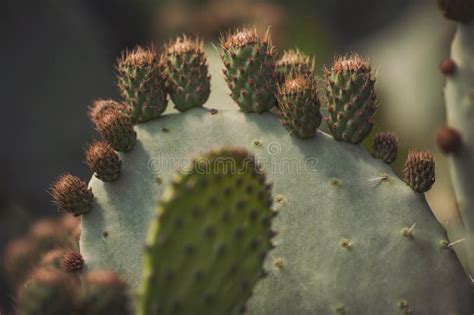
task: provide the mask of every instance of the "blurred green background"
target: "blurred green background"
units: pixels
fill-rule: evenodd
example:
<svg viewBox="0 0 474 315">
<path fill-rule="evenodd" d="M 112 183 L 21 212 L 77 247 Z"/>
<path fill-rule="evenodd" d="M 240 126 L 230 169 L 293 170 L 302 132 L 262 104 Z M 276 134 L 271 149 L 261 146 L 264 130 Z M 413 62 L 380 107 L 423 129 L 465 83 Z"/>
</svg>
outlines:
<svg viewBox="0 0 474 315">
<path fill-rule="evenodd" d="M 381 107 L 377 115 L 377 130 L 393 130 L 399 134 L 401 149 L 396 168 L 399 173 L 408 148 L 433 149 L 438 169 L 437 183 L 428 195 L 429 201 L 442 222 L 448 218 L 454 205 L 445 163 L 433 144 L 433 134 L 444 119 L 442 95 L 443 78 L 438 71 L 439 60 L 447 54 L 454 26 L 444 21 L 437 12 L 435 1 L 383 0 L 294 0 L 264 1 L 204 0 L 195 1 L 101 0 L 3 0 L 0 14 L 1 50 L 0 66 L 3 74 L 0 78 L 2 110 L 0 166 L 0 254 L 8 241 L 24 233 L 30 224 L 39 217 L 60 215 L 49 201 L 47 188 L 57 175 L 67 171 L 86 179 L 91 175 L 83 161 L 83 147 L 96 136 L 86 114 L 87 108 L 95 98 L 118 98 L 113 68 L 115 60 L 123 49 L 151 42 L 161 45 L 171 37 L 183 33 L 198 34 L 208 42 L 217 43 L 220 32 L 237 26 L 254 25 L 262 32 L 270 25 L 274 41 L 280 51 L 294 47 L 316 56 L 318 67 L 330 64 L 334 55 L 356 51 L 368 57 L 379 73 L 377 89 L 380 99 Z M 0 314 L 9 314 L 14 293 L 9 292 L 0 272 Z"/>
</svg>

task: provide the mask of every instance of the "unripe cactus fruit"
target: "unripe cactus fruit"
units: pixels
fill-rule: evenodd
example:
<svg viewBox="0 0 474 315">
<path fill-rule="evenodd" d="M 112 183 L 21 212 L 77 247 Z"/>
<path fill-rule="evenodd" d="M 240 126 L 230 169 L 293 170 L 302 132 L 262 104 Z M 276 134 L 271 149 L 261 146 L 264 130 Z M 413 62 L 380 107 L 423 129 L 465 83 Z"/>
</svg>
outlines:
<svg viewBox="0 0 474 315">
<path fill-rule="evenodd" d="M 118 155 L 109 144 L 105 141 L 97 141 L 90 145 L 86 150 L 85 155 L 85 159 L 87 164 L 96 177 L 103 181 L 110 182 L 116 180 L 120 176 L 122 164 L 120 159 Z"/>
<path fill-rule="evenodd" d="M 77 288 L 74 284 L 73 279 L 64 272 L 54 269 L 39 268 L 35 271 L 31 277 L 20 290 L 17 303 L 17 315 L 55 315 L 76 314 L 79 295 Z"/>
<path fill-rule="evenodd" d="M 82 271 L 84 263 L 82 256 L 79 252 L 75 251 L 69 251 L 64 254 L 63 259 L 61 263 L 61 268 L 65 271 L 71 273 L 78 273 Z"/>
<path fill-rule="evenodd" d="M 190 166 L 178 174 L 164 194 L 148 232 L 142 276 L 141 298 L 139 302 L 138 315 L 171 314 L 229 314 L 239 309 L 251 295 L 252 289 L 263 273 L 263 262 L 267 253 L 271 248 L 271 221 L 273 214 L 270 208 L 272 204 L 271 187 L 265 184 L 265 178 L 253 155 L 242 149 L 234 148 L 225 148 L 208 153 L 193 160 Z"/>
<path fill-rule="evenodd" d="M 448 19 L 463 23 L 468 23 L 474 19 L 474 1 L 470 0 L 438 0 L 438 5 L 442 12 L 444 16 Z"/>
<path fill-rule="evenodd" d="M 328 115 L 325 119 L 329 129 L 335 139 L 353 143 L 359 143 L 371 132 L 373 125 L 373 119 L 377 106 L 377 102 L 374 85 L 375 85 L 375 78 L 369 63 L 356 54 L 353 54 L 337 58 L 334 62 L 331 69 L 325 71 L 327 86 L 326 92 L 328 104 Z"/>
<path fill-rule="evenodd" d="M 300 138 L 309 138 L 314 137 L 321 122 L 320 103 L 317 93 L 316 81 L 313 75 L 295 73 L 288 74 L 284 83 L 278 86 L 278 103 L 277 112 L 283 125 L 293 134 Z"/>
<path fill-rule="evenodd" d="M 114 100 L 110 99 L 96 99 L 89 108 L 88 114 L 89 118 L 94 124 L 96 126 L 98 122 L 101 118 L 107 111 L 112 110 L 126 111 L 126 109 L 124 105 Z"/>
<path fill-rule="evenodd" d="M 275 104 L 275 95 L 276 89 L 274 69 L 275 67 L 274 54 L 274 50 L 269 33 L 262 38 L 257 35 L 256 29 L 252 28 L 237 29 L 234 33 L 229 33 L 221 37 L 221 45 L 223 49 L 221 56 L 225 67 L 224 73 L 227 84 L 231 91 L 231 97 L 238 105 L 243 112 L 255 112 L 260 113 L 271 109 Z"/>
<path fill-rule="evenodd" d="M 411 188 L 417 192 L 422 193 L 427 191 L 431 188 L 435 181 L 435 163 L 432 155 L 429 151 L 421 152 L 411 149 L 406 160 L 403 172 L 404 180 Z"/>
<path fill-rule="evenodd" d="M 444 58 L 441 62 L 439 66 L 440 69 L 443 74 L 447 76 L 450 75 L 452 75 L 456 70 L 456 64 L 454 60 L 450 58 Z"/>
<path fill-rule="evenodd" d="M 123 152 L 127 152 L 131 150 L 135 144 L 136 140 L 136 133 L 131 122 L 129 118 L 122 113 L 117 110 L 107 110 L 107 112 L 103 114 L 97 122 L 96 128 L 98 132 L 115 150 Z"/>
<path fill-rule="evenodd" d="M 291 49 L 283 52 L 282 57 L 276 62 L 276 66 L 275 71 L 277 80 L 279 84 L 283 84 L 285 80 L 287 75 L 291 73 L 297 73 L 308 76 L 314 76 L 314 71 L 315 65 L 314 58 L 311 58 L 307 55 L 297 49 Z"/>
<path fill-rule="evenodd" d="M 86 274 L 83 285 L 84 287 L 83 294 L 81 300 L 81 314 L 94 315 L 108 315 L 112 314 L 117 315 L 133 315 L 132 306 L 127 284 L 114 273 L 109 271 L 94 271 Z"/>
<path fill-rule="evenodd" d="M 446 154 L 450 154 L 458 152 L 461 148 L 462 144 L 462 137 L 460 133 L 456 130 L 447 126 L 444 126 L 439 129 L 436 135 L 436 141 L 438 146 L 442 152 Z"/>
<path fill-rule="evenodd" d="M 165 64 L 162 56 L 158 56 L 153 48 L 143 48 L 139 46 L 131 51 L 126 51 L 117 62 L 118 84 L 122 97 L 127 105 L 130 116 L 133 123 L 145 122 L 158 117 L 166 110 L 167 102 Z"/>
<path fill-rule="evenodd" d="M 58 179 L 52 186 L 50 190 L 53 201 L 59 209 L 71 213 L 76 216 L 84 214 L 90 211 L 93 203 L 94 197 L 91 189 L 89 189 L 84 181 L 77 177 L 69 174 L 65 174 Z"/>
<path fill-rule="evenodd" d="M 170 42 L 165 49 L 167 66 L 168 89 L 171 99 L 179 111 L 184 111 L 190 108 L 203 106 L 209 97 L 210 93 L 210 77 L 208 74 L 208 67 L 202 41 L 198 39 L 191 39 L 184 35 Z"/>
<path fill-rule="evenodd" d="M 396 160 L 398 152 L 398 139 L 395 133 L 389 132 L 380 132 L 375 135 L 372 151 L 372 157 L 383 160 L 385 163 L 390 164 Z"/>
</svg>

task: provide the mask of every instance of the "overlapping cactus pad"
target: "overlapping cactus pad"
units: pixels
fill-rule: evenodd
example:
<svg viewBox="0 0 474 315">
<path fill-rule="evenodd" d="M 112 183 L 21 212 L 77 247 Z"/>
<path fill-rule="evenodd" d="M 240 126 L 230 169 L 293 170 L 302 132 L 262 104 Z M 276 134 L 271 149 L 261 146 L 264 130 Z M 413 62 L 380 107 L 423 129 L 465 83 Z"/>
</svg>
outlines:
<svg viewBox="0 0 474 315">
<path fill-rule="evenodd" d="M 154 118 L 134 101 L 102 110 L 94 109 L 97 127 L 106 119 L 117 122 L 101 134 L 118 151 L 113 142 L 125 149 L 117 152 L 122 167 L 111 172 L 101 166 L 119 165 L 109 147 L 101 146 L 113 162 L 90 163 L 97 174 L 88 182 L 95 199 L 91 210 L 82 215 L 81 252 L 88 270 L 110 269 L 118 273 L 136 290 L 139 286 L 138 314 L 226 314 L 240 311 L 250 314 L 471 314 L 474 310 L 472 286 L 456 255 L 443 227 L 435 219 L 422 193 L 432 186 L 434 179 L 434 162 L 430 154 L 413 152 L 406 164 L 404 180 L 399 179 L 389 166 L 397 154 L 396 137 L 392 134 L 380 135 L 372 155 L 358 144 L 371 132 L 376 106 L 375 79 L 370 65 L 357 55 L 338 58 L 326 75 L 327 99 L 319 101 L 312 71 L 291 70 L 278 90 L 273 48 L 268 34 L 262 39 L 250 28 L 222 37 L 222 64 L 213 52 L 207 51 L 212 91 L 206 104 L 176 104 L 179 111 L 171 110 L 148 122 L 135 124 L 130 131 L 130 124 Z M 332 136 L 317 130 L 321 120 L 320 102 L 330 110 L 326 121 Z M 118 133 L 127 139 L 126 146 L 115 138 Z M 199 172 L 202 165 L 212 166 L 213 171 Z M 176 73 L 173 86 L 184 84 Z M 59 190 L 57 204 L 65 200 Z M 176 97 L 175 101 L 186 102 L 186 97 Z M 172 59 L 167 66 L 173 66 L 178 60 Z M 243 168 L 247 172 L 234 174 Z M 309 56 L 301 59 L 309 62 Z"/>
</svg>

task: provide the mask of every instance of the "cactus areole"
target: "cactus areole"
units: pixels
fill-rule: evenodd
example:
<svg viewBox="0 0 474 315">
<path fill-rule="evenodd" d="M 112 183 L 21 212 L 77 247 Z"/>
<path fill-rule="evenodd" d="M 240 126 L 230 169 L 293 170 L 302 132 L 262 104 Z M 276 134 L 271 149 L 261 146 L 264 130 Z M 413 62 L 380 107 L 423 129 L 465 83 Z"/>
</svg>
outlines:
<svg viewBox="0 0 474 315">
<path fill-rule="evenodd" d="M 91 199 L 87 189 L 72 181 L 73 199 L 57 194 L 57 205 L 67 204 L 67 211 L 82 215 L 81 253 L 87 270 L 110 269 L 125 277 L 132 289 L 140 287 L 137 314 L 190 314 L 198 310 L 206 314 L 220 314 L 239 311 L 255 314 L 473 314 L 474 298 L 469 279 L 458 260 L 444 229 L 434 217 L 422 193 L 430 188 L 434 180 L 434 163 L 431 154 L 412 152 L 406 164 L 404 181 L 398 178 L 387 163 L 395 158 L 397 145 L 392 135 L 379 143 L 374 157 L 358 144 L 371 132 L 376 106 L 375 79 L 370 65 L 358 55 L 337 58 L 322 82 L 328 98 L 320 101 L 330 109 L 326 119 L 331 135 L 317 130 L 321 119 L 314 79 L 301 73 L 279 89 L 274 72 L 275 54 L 269 35 L 260 38 L 253 29 L 244 29 L 222 37 L 222 66 L 215 55 L 206 50 L 212 89 L 209 100 L 201 106 L 207 95 L 182 96 L 178 93 L 171 97 L 179 111 L 162 112 L 166 99 L 153 85 L 133 90 L 143 76 L 160 85 L 163 72 L 151 73 L 162 56 L 149 56 L 151 50 L 137 49 L 122 58 L 119 71 L 122 92 L 128 111 L 107 110 L 96 118 L 98 128 L 111 147 L 103 145 L 89 155 L 90 168 L 97 174 L 88 182 L 94 201 L 89 212 L 86 206 Z M 168 51 L 168 66 L 179 64 L 186 73 L 201 72 L 203 81 L 207 78 L 205 56 L 182 56 L 178 39 Z M 189 165 L 199 165 L 191 158 L 217 147 L 232 148 L 203 155 L 211 165 L 220 166 L 207 178 Z M 266 175 L 266 180 L 258 171 L 235 175 L 241 169 L 256 164 Z M 196 60 L 196 69 L 185 70 L 185 59 Z M 173 87 L 184 82 L 178 73 L 173 73 Z M 243 163 L 240 156 L 252 156 L 250 164 Z M 190 78 L 189 86 L 199 85 L 195 78 Z M 278 92 L 279 108 L 273 110 Z M 224 68 L 224 80 L 219 73 Z"/>
</svg>

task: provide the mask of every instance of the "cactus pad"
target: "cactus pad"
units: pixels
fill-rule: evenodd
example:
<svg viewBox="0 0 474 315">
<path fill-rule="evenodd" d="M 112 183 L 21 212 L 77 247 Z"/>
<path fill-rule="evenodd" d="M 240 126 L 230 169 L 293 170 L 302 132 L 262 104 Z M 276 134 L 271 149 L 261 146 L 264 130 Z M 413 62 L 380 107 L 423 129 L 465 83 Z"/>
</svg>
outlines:
<svg viewBox="0 0 474 315">
<path fill-rule="evenodd" d="M 272 213 L 270 207 L 272 203 L 270 187 L 265 185 L 265 177 L 260 171 L 253 157 L 243 150 L 229 148 L 212 152 L 194 160 L 191 166 L 178 175 L 165 192 L 150 229 L 146 244 L 141 292 L 139 303 L 139 314 L 226 314 L 246 303 L 251 294 L 252 289 L 263 273 L 263 261 L 270 247 Z"/>
<path fill-rule="evenodd" d="M 171 175 L 189 163 L 188 158 L 216 146 L 242 147 L 254 154 L 273 185 L 274 205 L 279 214 L 273 220 L 272 229 L 276 231 L 275 248 L 268 254 L 264 264 L 269 276 L 259 281 L 247 305 L 248 314 L 329 314 L 345 312 L 349 314 L 396 314 L 410 310 L 415 314 L 471 314 L 474 310 L 473 301 L 467 277 L 450 246 L 444 229 L 435 219 L 423 196 L 415 192 L 394 174 L 389 165 L 373 157 L 360 146 L 339 141 L 319 130 L 314 138 L 302 139 L 291 136 L 272 113 L 247 114 L 237 109 L 230 98 L 224 97 L 225 83 L 219 80 L 219 64 L 210 62 L 213 91 L 206 107 L 218 109 L 194 108 L 182 113 L 165 114 L 157 120 L 135 126 L 138 140 L 132 151 L 119 154 L 123 165 L 121 178 L 110 184 L 93 177 L 89 184 L 96 198 L 92 211 L 82 217 L 81 251 L 88 269 L 113 269 L 128 280 L 133 289 L 139 286 L 143 254 L 148 224 L 153 221 L 157 198 L 165 197 L 164 190 L 171 182 Z M 192 260 L 179 262 L 191 265 L 201 261 Z M 169 254 L 179 256 L 182 246 Z M 169 287 L 178 295 L 174 284 Z M 189 286 L 194 278 L 188 277 Z M 218 264 L 215 269 L 225 268 Z"/>
</svg>

